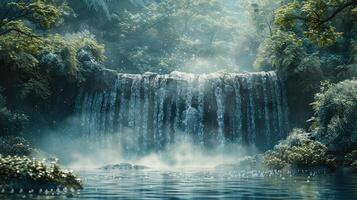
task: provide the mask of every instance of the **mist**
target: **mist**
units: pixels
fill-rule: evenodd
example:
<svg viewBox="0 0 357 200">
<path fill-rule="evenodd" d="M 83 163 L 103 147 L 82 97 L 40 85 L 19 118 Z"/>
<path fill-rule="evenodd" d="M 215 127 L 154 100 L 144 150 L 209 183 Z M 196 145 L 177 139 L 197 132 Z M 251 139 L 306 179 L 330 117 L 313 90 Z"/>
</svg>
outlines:
<svg viewBox="0 0 357 200">
<path fill-rule="evenodd" d="M 204 147 L 194 142 L 192 138 L 184 133 L 180 133 L 176 138 L 176 142 L 169 144 L 163 149 L 159 151 L 152 151 L 141 155 L 130 150 L 139 148 L 137 144 L 132 142 L 130 136 L 133 133 L 130 129 L 125 132 L 117 133 L 107 136 L 100 137 L 96 140 L 89 140 L 84 136 L 80 137 L 76 136 L 75 132 L 71 132 L 73 135 L 65 135 L 59 131 L 47 131 L 46 134 L 35 142 L 45 152 L 47 157 L 55 157 L 60 159 L 60 164 L 71 169 L 96 169 L 108 165 L 127 163 L 144 166 L 150 169 L 165 170 L 176 170 L 209 169 L 213 169 L 219 165 L 231 164 L 235 164 L 247 156 L 254 155 L 260 151 L 254 146 L 245 146 L 232 143 L 211 148 Z"/>
</svg>

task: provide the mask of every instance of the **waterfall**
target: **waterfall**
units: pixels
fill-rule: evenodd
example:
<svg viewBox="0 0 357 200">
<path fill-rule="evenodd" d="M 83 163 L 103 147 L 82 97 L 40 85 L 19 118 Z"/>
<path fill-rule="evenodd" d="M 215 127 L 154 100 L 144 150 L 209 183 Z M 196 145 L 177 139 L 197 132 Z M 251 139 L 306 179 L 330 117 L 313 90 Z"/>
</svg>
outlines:
<svg viewBox="0 0 357 200">
<path fill-rule="evenodd" d="M 152 73 L 138 74 L 117 74 L 109 88 L 97 90 L 90 89 L 83 87 L 77 97 L 75 108 L 75 112 L 79 117 L 79 131 L 87 140 L 105 143 L 105 141 L 117 142 L 123 149 L 137 153 L 144 153 L 148 151 L 161 151 L 170 143 L 174 143 L 178 136 L 190 137 L 199 145 L 210 147 L 214 145 L 224 146 L 228 143 L 243 145 L 254 145 L 261 149 L 271 148 L 278 140 L 286 136 L 288 129 L 288 113 L 284 87 L 282 83 L 274 72 L 240 73 L 214 73 L 197 75 L 179 72 L 172 72 L 171 74 L 161 75 Z"/>
</svg>

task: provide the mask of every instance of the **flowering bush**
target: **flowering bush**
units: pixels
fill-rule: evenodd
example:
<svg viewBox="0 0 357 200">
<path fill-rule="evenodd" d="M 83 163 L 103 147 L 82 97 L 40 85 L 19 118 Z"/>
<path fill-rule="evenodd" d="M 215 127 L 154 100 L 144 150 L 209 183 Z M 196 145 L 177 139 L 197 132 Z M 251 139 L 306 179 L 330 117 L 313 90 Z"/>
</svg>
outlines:
<svg viewBox="0 0 357 200">
<path fill-rule="evenodd" d="M 307 133 L 302 130 L 298 129 L 294 129 L 292 133 L 288 137 L 286 140 L 282 141 L 271 150 L 266 152 L 264 156 L 263 162 L 267 167 L 272 169 L 295 168 L 318 167 L 324 166 L 334 168 L 334 161 L 331 157 L 327 152 L 327 147 L 319 142 L 310 139 Z"/>
<path fill-rule="evenodd" d="M 56 162 L 48 163 L 44 160 L 40 161 L 35 159 L 30 159 L 25 157 L 11 156 L 4 157 L 0 157 L 0 188 L 10 188 L 17 189 L 21 188 L 25 190 L 36 189 L 49 189 L 64 188 L 64 187 L 76 189 L 81 189 L 82 187 L 81 181 L 70 171 L 60 169 Z"/>
</svg>

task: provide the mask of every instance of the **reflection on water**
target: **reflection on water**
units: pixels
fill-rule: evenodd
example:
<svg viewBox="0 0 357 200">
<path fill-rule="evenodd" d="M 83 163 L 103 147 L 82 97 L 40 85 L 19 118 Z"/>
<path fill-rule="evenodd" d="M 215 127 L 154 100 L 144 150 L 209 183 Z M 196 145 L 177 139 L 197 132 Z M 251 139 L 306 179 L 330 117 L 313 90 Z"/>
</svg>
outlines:
<svg viewBox="0 0 357 200">
<path fill-rule="evenodd" d="M 84 198 L 108 197 L 112 197 L 132 199 L 170 198 L 185 199 L 197 198 L 206 199 L 229 199 L 233 198 L 268 199 L 299 199 L 303 198 L 308 199 L 344 199 L 353 199 L 357 197 L 357 177 L 342 174 L 314 176 L 266 176 L 259 172 L 195 171 L 188 172 L 184 171 L 165 172 L 161 171 L 116 171 L 108 172 L 88 171 L 80 173 L 83 177 L 87 177 L 86 182 L 87 186 L 80 196 Z"/>
<path fill-rule="evenodd" d="M 211 170 L 203 171 L 167 171 L 145 170 L 114 170 L 110 171 L 98 170 L 88 170 L 76 172 L 82 177 L 84 177 L 85 189 L 77 194 L 62 196 L 47 196 L 46 199 L 61 199 L 65 198 L 74 199 L 173 199 L 347 199 L 356 199 L 357 195 L 357 176 L 355 175 L 341 173 L 332 175 L 300 176 L 295 176 L 269 175 L 253 171 L 249 172 L 221 171 L 215 171 Z M 23 195 L 19 197 L 27 198 L 42 199 L 41 196 L 33 196 Z M 6 198 L 11 199 L 16 196 L 13 195 Z M 6 199 L 5 196 L 0 196 L 1 199 Z"/>
</svg>

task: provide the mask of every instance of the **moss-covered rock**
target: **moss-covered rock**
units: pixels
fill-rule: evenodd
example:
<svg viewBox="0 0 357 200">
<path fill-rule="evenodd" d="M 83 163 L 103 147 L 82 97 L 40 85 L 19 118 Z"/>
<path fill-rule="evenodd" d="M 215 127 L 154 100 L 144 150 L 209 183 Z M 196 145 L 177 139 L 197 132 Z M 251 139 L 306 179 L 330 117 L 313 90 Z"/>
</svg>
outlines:
<svg viewBox="0 0 357 200">
<path fill-rule="evenodd" d="M 56 163 L 48 163 L 44 160 L 40 161 L 35 159 L 30 159 L 25 157 L 11 156 L 7 156 L 5 157 L 0 157 L 0 187 L 7 189 L 13 189 L 17 190 L 22 189 L 25 191 L 31 190 L 48 189 L 65 188 L 81 189 L 82 187 L 81 181 L 71 172 L 66 170 L 61 170 Z"/>
<path fill-rule="evenodd" d="M 294 129 L 287 139 L 280 142 L 279 144 L 275 146 L 273 150 L 267 151 L 264 155 L 263 162 L 268 168 L 273 169 L 285 169 L 289 168 L 304 169 L 320 167 L 327 167 L 331 169 L 335 169 L 334 159 L 328 154 L 327 147 L 321 143 L 313 140 L 309 138 L 309 134 L 299 129 Z"/>
<path fill-rule="evenodd" d="M 114 164 L 106 165 L 98 169 L 109 170 L 139 170 L 148 169 L 148 167 L 142 165 L 138 165 L 127 163 L 122 163 L 118 164 Z"/>
</svg>

